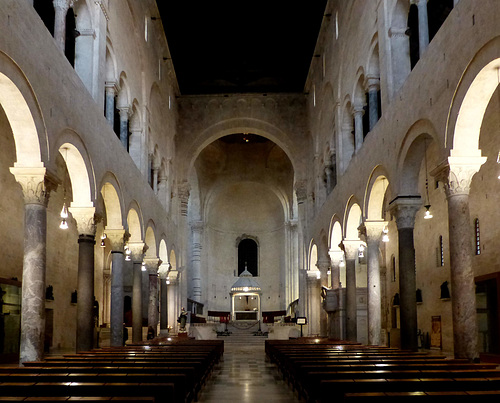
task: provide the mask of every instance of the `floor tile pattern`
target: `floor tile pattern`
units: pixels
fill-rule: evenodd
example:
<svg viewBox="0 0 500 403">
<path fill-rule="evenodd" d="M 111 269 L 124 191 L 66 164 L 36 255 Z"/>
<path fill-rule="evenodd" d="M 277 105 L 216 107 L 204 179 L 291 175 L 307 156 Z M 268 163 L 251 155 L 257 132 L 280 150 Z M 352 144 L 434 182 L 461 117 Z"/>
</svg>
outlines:
<svg viewBox="0 0 500 403">
<path fill-rule="evenodd" d="M 211 378 L 200 395 L 199 403 L 223 403 L 227 402 L 248 403 L 294 403 L 299 401 L 278 372 L 275 365 L 266 360 L 263 343 L 247 345 L 230 344 L 226 343 L 223 358 L 214 371 Z"/>
</svg>

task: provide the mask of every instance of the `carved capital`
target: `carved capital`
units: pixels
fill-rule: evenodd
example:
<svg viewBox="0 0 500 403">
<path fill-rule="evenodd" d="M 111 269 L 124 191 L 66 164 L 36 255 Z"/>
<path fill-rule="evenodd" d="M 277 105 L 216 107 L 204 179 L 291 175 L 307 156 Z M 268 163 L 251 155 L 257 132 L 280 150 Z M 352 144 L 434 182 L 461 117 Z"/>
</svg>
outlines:
<svg viewBox="0 0 500 403">
<path fill-rule="evenodd" d="M 192 232 L 195 233 L 201 234 L 203 232 L 204 228 L 204 222 L 202 221 L 194 221 L 190 223 L 190 224 Z"/>
<path fill-rule="evenodd" d="M 53 6 L 56 11 L 61 11 L 65 13 L 67 12 L 69 8 L 73 6 L 74 1 L 72 0 L 53 0 Z"/>
<path fill-rule="evenodd" d="M 399 196 L 389 203 L 389 209 L 392 216 L 395 217 L 397 226 L 398 229 L 409 228 L 414 228 L 415 221 L 415 217 L 417 212 L 421 207 L 422 201 L 420 196 Z"/>
<path fill-rule="evenodd" d="M 390 29 L 389 27 L 388 35 L 389 37 L 402 38 L 407 38 L 407 36 L 406 32 L 408 28 L 403 28 L 391 27 Z"/>
<path fill-rule="evenodd" d="M 316 266 L 322 273 L 326 273 L 331 266 L 331 264 L 330 260 L 325 259 L 321 259 L 316 262 Z"/>
<path fill-rule="evenodd" d="M 95 207 L 76 207 L 70 206 L 68 209 L 77 223 L 77 227 L 79 234 L 95 236 L 96 230 L 95 211 Z"/>
<path fill-rule="evenodd" d="M 342 250 L 330 250 L 329 253 L 330 258 L 332 267 L 333 266 L 338 266 L 340 262 L 344 259 L 344 251 Z"/>
<path fill-rule="evenodd" d="M 145 260 L 144 258 L 145 265 L 149 274 L 152 275 L 156 275 L 161 264 L 162 264 L 162 260 L 158 258 L 146 258 Z"/>
<path fill-rule="evenodd" d="M 19 182 L 22 188 L 25 204 L 38 204 L 47 206 L 49 197 L 50 191 L 57 188 L 57 182 L 46 175 L 46 168 L 42 167 L 36 167 L 32 168 L 28 167 L 11 167 L 10 170 L 15 177 L 17 182 Z"/>
<path fill-rule="evenodd" d="M 294 187 L 295 189 L 298 204 L 300 204 L 304 203 L 307 199 L 307 181 L 305 180 L 301 180 L 296 182 Z"/>
<path fill-rule="evenodd" d="M 106 95 L 108 95 L 115 96 L 118 91 L 118 87 L 116 82 L 114 81 L 106 81 L 105 84 L 105 89 Z"/>
<path fill-rule="evenodd" d="M 380 79 L 378 76 L 372 75 L 368 75 L 367 77 L 366 84 L 369 92 L 374 91 L 378 91 L 380 88 Z"/>
<path fill-rule="evenodd" d="M 148 247 L 144 242 L 128 242 L 128 246 L 131 252 L 131 255 L 132 261 L 137 263 L 142 261 Z"/>
<path fill-rule="evenodd" d="M 450 156 L 448 159 L 448 165 L 442 165 L 436 175 L 440 181 L 444 184 L 445 191 L 448 198 L 457 195 L 468 195 L 473 176 L 478 172 L 481 166 L 485 163 L 487 158 L 479 156 L 471 157 L 458 157 Z"/>
<path fill-rule="evenodd" d="M 376 243 L 378 244 L 381 240 L 383 234 L 383 230 L 387 225 L 387 221 L 368 220 L 364 223 L 366 234 L 366 239 L 367 243 Z"/>
<path fill-rule="evenodd" d="M 357 258 L 359 253 L 359 247 L 362 242 L 359 240 L 343 240 L 342 244 L 343 244 L 344 249 L 346 257 L 346 260 L 352 260 Z"/>
<path fill-rule="evenodd" d="M 125 237 L 125 230 L 123 229 L 105 229 L 105 232 L 111 246 L 112 251 L 119 252 L 123 252 L 126 240 Z"/>
</svg>

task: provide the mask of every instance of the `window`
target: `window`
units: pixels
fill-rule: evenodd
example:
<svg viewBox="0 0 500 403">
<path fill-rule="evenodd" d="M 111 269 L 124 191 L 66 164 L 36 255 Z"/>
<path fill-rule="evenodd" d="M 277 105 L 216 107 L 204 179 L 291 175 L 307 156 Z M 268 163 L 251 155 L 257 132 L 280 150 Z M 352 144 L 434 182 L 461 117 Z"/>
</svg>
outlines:
<svg viewBox="0 0 500 403">
<path fill-rule="evenodd" d="M 338 10 L 335 15 L 335 38 L 338 39 L 339 35 L 339 21 Z"/>
<path fill-rule="evenodd" d="M 392 255 L 391 260 L 391 280 L 392 282 L 396 282 L 396 260 L 394 255 Z"/>
<path fill-rule="evenodd" d="M 144 37 L 146 42 L 148 42 L 148 18 L 149 17 L 145 16 L 145 21 L 144 28 L 145 26 Z"/>
<path fill-rule="evenodd" d="M 476 255 L 480 255 L 481 254 L 480 237 L 480 233 L 479 220 L 477 217 L 474 222 L 475 234 L 475 253 Z"/>
<path fill-rule="evenodd" d="M 439 236 L 439 244 L 437 250 L 437 266 L 440 267 L 444 266 L 444 256 L 443 237 L 441 236 Z"/>
<path fill-rule="evenodd" d="M 246 269 L 254 276 L 258 276 L 258 246 L 256 241 L 249 238 L 245 238 L 240 241 L 238 245 L 238 276 Z"/>
</svg>

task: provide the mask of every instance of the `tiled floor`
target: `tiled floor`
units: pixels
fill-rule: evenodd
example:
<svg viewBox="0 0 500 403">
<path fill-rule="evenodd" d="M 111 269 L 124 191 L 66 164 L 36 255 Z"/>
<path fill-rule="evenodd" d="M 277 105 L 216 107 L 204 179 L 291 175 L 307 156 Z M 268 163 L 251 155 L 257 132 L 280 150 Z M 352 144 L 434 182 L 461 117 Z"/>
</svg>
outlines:
<svg viewBox="0 0 500 403">
<path fill-rule="evenodd" d="M 205 387 L 199 399 L 200 403 L 222 403 L 226 402 L 237 403 L 293 403 L 299 401 L 277 371 L 276 366 L 265 360 L 264 344 L 254 345 L 241 345 L 226 343 L 223 359 L 215 369 L 211 378 Z"/>
</svg>

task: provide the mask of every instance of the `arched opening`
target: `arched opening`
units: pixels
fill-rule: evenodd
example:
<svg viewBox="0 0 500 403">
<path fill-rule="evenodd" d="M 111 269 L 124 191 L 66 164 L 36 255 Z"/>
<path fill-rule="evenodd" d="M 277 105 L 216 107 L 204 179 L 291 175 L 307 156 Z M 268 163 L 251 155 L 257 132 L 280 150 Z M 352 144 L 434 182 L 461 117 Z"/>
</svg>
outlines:
<svg viewBox="0 0 500 403">
<path fill-rule="evenodd" d="M 420 57 L 419 38 L 418 8 L 416 4 L 412 4 L 409 9 L 408 18 L 408 28 L 407 32 L 409 35 L 409 47 L 410 61 L 411 69 L 413 69 L 417 63 Z"/>
<path fill-rule="evenodd" d="M 438 31 L 452 10 L 454 6 L 454 0 L 428 0 L 427 5 L 428 15 L 429 37 L 429 41 L 431 41 Z"/>
<path fill-rule="evenodd" d="M 258 246 L 256 241 L 249 238 L 247 238 L 240 241 L 238 245 L 238 277 L 246 268 L 254 277 L 258 276 Z"/>
<path fill-rule="evenodd" d="M 66 15 L 66 21 L 65 44 L 65 55 L 67 59 L 73 68 L 75 65 L 75 43 L 76 37 L 80 34 L 76 28 L 76 23 L 75 14 L 73 8 L 69 8 Z"/>
<path fill-rule="evenodd" d="M 55 11 L 52 0 L 33 0 L 33 6 L 35 10 L 42 20 L 44 24 L 49 31 L 52 36 L 54 35 Z"/>
</svg>

